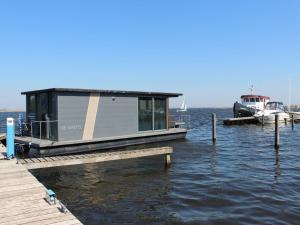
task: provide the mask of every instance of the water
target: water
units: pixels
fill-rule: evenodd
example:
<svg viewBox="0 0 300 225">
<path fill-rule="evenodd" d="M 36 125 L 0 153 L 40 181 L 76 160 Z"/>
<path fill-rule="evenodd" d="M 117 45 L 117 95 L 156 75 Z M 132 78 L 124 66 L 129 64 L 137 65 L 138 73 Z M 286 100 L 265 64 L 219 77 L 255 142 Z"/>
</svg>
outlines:
<svg viewBox="0 0 300 225">
<path fill-rule="evenodd" d="M 10 117 L 14 118 L 15 126 L 15 132 L 18 133 L 19 133 L 19 120 L 18 122 L 19 115 L 22 115 L 23 118 L 25 118 L 25 113 L 23 112 L 0 112 L 0 133 L 6 133 L 6 118 Z"/>
<path fill-rule="evenodd" d="M 210 118 L 212 112 L 216 112 L 219 118 L 229 117 L 233 114 L 231 109 L 191 109 L 191 129 L 186 140 L 164 143 L 160 145 L 174 146 L 173 163 L 169 169 L 164 169 L 163 157 L 157 157 L 66 167 L 37 170 L 32 173 L 49 188 L 54 189 L 58 196 L 77 217 L 85 224 L 209 224 L 300 224 L 300 126 L 296 125 L 293 131 L 290 125 L 281 127 L 281 138 L 282 148 L 277 152 L 274 148 L 274 130 L 272 126 L 262 128 L 256 125 L 251 125 L 224 127 L 221 120 L 218 124 L 218 138 L 216 146 L 211 145 L 211 135 Z"/>
</svg>

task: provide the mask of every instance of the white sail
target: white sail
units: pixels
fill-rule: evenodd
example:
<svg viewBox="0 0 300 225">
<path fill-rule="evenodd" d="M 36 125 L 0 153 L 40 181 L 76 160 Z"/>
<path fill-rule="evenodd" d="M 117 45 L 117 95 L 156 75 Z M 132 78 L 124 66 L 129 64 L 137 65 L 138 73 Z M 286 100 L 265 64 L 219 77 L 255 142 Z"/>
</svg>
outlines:
<svg viewBox="0 0 300 225">
<path fill-rule="evenodd" d="M 187 106 L 185 102 L 185 97 L 180 108 L 178 111 L 182 112 L 186 112 L 187 110 Z"/>
</svg>

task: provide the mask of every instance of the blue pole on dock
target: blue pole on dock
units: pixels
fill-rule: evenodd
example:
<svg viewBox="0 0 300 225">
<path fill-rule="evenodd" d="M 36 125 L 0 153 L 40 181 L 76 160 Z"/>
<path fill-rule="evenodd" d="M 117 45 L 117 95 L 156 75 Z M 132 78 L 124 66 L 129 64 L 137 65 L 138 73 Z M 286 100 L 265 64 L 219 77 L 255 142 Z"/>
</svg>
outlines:
<svg viewBox="0 0 300 225">
<path fill-rule="evenodd" d="M 14 119 L 12 118 L 7 118 L 7 132 L 6 136 L 7 148 L 7 159 L 11 159 L 14 158 L 15 153 L 14 148 L 14 140 L 15 136 L 14 127 Z"/>
</svg>

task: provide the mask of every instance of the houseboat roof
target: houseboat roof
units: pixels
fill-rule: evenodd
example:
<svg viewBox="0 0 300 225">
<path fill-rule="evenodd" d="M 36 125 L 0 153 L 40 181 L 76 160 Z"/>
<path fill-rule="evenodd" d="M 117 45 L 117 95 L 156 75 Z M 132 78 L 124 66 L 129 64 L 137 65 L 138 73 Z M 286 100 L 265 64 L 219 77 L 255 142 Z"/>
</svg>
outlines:
<svg viewBox="0 0 300 225">
<path fill-rule="evenodd" d="M 260 98 L 265 99 L 269 99 L 271 98 L 267 96 L 255 95 L 242 95 L 241 98 Z"/>
<path fill-rule="evenodd" d="M 88 89 L 68 88 L 51 88 L 47 89 L 35 90 L 31 91 L 21 92 L 22 95 L 33 94 L 49 92 L 61 92 L 80 93 L 96 93 L 107 94 L 126 95 L 130 95 L 137 96 L 135 95 L 150 96 L 158 96 L 171 97 L 175 97 L 182 96 L 182 94 L 180 93 L 172 93 L 156 92 L 152 92 L 132 91 L 112 90 L 106 90 Z"/>
</svg>

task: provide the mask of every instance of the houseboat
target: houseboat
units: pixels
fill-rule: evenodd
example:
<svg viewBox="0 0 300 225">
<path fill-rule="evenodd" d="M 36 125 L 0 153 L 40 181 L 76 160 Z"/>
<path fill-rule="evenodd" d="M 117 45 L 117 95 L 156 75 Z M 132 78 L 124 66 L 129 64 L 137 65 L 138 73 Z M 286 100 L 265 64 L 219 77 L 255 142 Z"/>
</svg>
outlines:
<svg viewBox="0 0 300 225">
<path fill-rule="evenodd" d="M 56 155 L 123 147 L 133 145 L 150 143 L 185 138 L 187 130 L 179 127 L 175 128 L 170 126 L 169 111 L 169 98 L 176 97 L 183 95 L 178 93 L 171 93 L 126 91 L 82 89 L 53 88 L 49 89 L 22 92 L 21 94 L 26 96 L 26 120 L 23 135 L 15 138 L 16 142 L 24 145 L 31 149 L 37 149 L 41 155 Z"/>
</svg>

